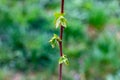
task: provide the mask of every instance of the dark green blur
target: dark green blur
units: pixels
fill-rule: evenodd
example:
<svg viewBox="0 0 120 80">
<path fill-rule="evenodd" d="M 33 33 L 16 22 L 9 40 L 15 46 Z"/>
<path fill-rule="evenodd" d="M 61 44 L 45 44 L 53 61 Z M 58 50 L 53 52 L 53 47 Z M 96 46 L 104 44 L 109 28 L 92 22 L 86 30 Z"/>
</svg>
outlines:
<svg viewBox="0 0 120 80">
<path fill-rule="evenodd" d="M 59 51 L 59 47 L 55 47 L 54 50 L 49 43 L 49 41 L 53 35 L 55 33 L 59 35 L 59 28 L 57 29 L 55 28 L 54 19 L 55 19 L 54 14 L 56 12 L 60 12 L 60 0 L 0 0 L 0 80 L 14 80 L 17 76 L 18 80 L 58 80 L 58 67 Z M 63 50 L 64 54 L 68 56 L 69 62 L 69 66 L 63 65 L 63 80 L 120 80 L 120 0 L 65 0 L 65 16 L 67 20 L 67 28 L 64 29 L 63 40 Z"/>
</svg>

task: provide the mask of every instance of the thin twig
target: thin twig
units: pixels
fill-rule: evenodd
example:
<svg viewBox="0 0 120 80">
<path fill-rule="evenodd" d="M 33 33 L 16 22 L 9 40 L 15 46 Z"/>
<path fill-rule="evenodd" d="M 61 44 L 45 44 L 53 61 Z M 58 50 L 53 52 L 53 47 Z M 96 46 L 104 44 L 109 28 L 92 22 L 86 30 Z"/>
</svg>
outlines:
<svg viewBox="0 0 120 80">
<path fill-rule="evenodd" d="M 62 64 L 60 64 L 59 67 L 59 80 L 62 80 Z M 65 13 L 64 12 L 64 0 L 61 0 L 61 14 Z M 64 28 L 61 24 L 60 31 L 60 39 L 62 40 Z M 59 42 L 60 54 L 60 56 L 63 56 L 62 49 L 62 42 L 63 41 Z"/>
</svg>

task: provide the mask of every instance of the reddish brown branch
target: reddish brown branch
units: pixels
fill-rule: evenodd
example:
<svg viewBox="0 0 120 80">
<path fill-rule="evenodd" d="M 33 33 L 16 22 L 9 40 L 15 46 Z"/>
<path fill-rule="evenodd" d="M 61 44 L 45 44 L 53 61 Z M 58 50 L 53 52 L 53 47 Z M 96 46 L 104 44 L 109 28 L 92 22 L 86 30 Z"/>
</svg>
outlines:
<svg viewBox="0 0 120 80">
<path fill-rule="evenodd" d="M 61 0 L 61 13 L 64 13 L 64 0 Z"/>
<path fill-rule="evenodd" d="M 59 67 L 59 80 L 62 80 L 62 64 L 60 64 Z M 61 0 L 61 14 L 65 13 L 64 12 L 64 0 Z M 60 39 L 62 40 L 64 28 L 62 25 L 60 28 Z M 61 57 L 63 55 L 62 50 L 62 42 L 63 41 L 59 42 L 60 54 Z"/>
</svg>

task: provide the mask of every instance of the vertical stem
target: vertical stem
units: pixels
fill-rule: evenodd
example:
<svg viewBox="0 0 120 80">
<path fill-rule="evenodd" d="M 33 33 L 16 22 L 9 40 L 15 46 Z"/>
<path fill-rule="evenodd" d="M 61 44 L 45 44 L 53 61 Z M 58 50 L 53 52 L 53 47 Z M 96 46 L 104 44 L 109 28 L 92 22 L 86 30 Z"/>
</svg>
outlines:
<svg viewBox="0 0 120 80">
<path fill-rule="evenodd" d="M 62 64 L 60 64 L 59 67 L 59 80 L 62 80 Z M 61 14 L 65 13 L 64 12 L 64 0 L 61 0 Z M 64 27 L 61 25 L 60 30 L 60 38 L 62 41 Z M 60 54 L 61 57 L 63 55 L 62 50 L 62 42 L 63 41 L 59 42 Z"/>
<path fill-rule="evenodd" d="M 64 0 L 61 0 L 61 13 L 64 13 Z"/>
</svg>

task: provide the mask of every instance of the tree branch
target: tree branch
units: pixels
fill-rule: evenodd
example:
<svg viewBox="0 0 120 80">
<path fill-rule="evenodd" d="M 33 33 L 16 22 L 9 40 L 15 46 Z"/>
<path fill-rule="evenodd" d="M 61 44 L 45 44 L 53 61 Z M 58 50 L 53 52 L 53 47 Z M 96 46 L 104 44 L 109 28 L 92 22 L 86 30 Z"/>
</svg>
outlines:
<svg viewBox="0 0 120 80">
<path fill-rule="evenodd" d="M 60 64 L 59 67 L 59 80 L 62 80 L 62 64 Z M 65 13 L 64 12 L 64 0 L 61 0 L 61 14 Z M 60 39 L 62 40 L 64 28 L 61 24 L 60 31 Z M 60 56 L 63 56 L 62 49 L 62 42 L 63 41 L 59 42 L 60 54 Z"/>
</svg>

